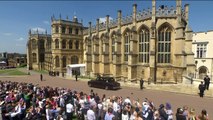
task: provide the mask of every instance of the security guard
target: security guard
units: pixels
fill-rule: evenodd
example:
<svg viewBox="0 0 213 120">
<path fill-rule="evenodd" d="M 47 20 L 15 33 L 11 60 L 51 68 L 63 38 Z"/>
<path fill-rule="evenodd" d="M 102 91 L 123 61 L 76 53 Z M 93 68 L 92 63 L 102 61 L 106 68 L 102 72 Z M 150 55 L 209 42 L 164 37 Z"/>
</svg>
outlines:
<svg viewBox="0 0 213 120">
<path fill-rule="evenodd" d="M 140 89 L 143 89 L 144 80 L 141 78 L 140 83 Z"/>
</svg>

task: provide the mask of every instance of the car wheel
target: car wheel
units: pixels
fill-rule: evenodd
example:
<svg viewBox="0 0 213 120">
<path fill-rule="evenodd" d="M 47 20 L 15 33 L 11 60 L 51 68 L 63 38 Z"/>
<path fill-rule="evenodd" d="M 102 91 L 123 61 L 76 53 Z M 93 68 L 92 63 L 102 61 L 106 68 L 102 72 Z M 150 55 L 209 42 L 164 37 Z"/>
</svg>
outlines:
<svg viewBox="0 0 213 120">
<path fill-rule="evenodd" d="M 109 89 L 108 86 L 105 86 L 105 90 L 108 90 Z"/>
<path fill-rule="evenodd" d="M 90 83 L 87 85 L 90 87 L 92 87 L 92 84 Z"/>
</svg>

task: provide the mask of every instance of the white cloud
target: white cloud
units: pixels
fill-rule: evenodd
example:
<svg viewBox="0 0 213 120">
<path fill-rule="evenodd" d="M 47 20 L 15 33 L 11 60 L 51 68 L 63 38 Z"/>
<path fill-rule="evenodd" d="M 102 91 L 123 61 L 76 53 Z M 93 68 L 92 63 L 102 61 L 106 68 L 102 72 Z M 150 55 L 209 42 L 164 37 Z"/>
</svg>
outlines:
<svg viewBox="0 0 213 120">
<path fill-rule="evenodd" d="M 22 44 L 15 44 L 15 46 L 20 47 L 24 47 L 26 45 Z"/>
<path fill-rule="evenodd" d="M 44 28 L 38 27 L 34 27 L 36 28 L 32 28 L 31 31 L 33 32 L 37 32 L 37 29 L 39 33 L 45 33 L 46 30 Z"/>
<path fill-rule="evenodd" d="M 50 22 L 45 20 L 46 21 L 43 21 L 44 24 L 49 25 L 50 25 Z"/>
<path fill-rule="evenodd" d="M 1 33 L 6 36 L 11 36 L 13 34 L 8 32 L 6 33 Z"/>
<path fill-rule="evenodd" d="M 99 22 L 102 23 L 106 21 L 106 17 L 102 17 L 104 18 L 99 18 Z M 113 18 L 111 17 L 109 17 L 109 20 L 113 20 Z"/>
<path fill-rule="evenodd" d="M 16 40 L 17 41 L 24 41 L 24 39 L 25 38 L 21 37 Z"/>
</svg>

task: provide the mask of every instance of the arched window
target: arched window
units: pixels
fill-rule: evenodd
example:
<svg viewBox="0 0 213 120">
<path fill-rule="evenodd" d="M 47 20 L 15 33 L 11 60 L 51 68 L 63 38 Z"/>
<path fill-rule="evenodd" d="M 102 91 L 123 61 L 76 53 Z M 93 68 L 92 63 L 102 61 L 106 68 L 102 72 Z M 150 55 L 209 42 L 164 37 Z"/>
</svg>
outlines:
<svg viewBox="0 0 213 120">
<path fill-rule="evenodd" d="M 103 54 L 104 49 L 104 45 L 103 38 L 101 38 L 100 43 L 100 49 L 99 49 L 101 54 Z"/>
<path fill-rule="evenodd" d="M 44 40 L 40 40 L 39 43 L 40 49 L 44 49 Z"/>
<path fill-rule="evenodd" d="M 55 49 L 59 49 L 59 40 L 57 39 L 55 39 Z"/>
<path fill-rule="evenodd" d="M 65 31 L 66 29 L 63 25 L 62 29 L 62 33 L 65 34 Z"/>
<path fill-rule="evenodd" d="M 197 58 L 205 58 L 206 56 L 207 43 L 201 43 L 197 44 Z"/>
<path fill-rule="evenodd" d="M 72 29 L 73 28 L 69 27 L 69 34 L 72 34 Z"/>
<path fill-rule="evenodd" d="M 72 48 L 73 45 L 71 39 L 69 42 L 69 49 L 73 49 Z"/>
<path fill-rule="evenodd" d="M 77 49 L 79 49 L 79 43 L 78 39 L 75 43 L 76 50 Z"/>
<path fill-rule="evenodd" d="M 171 55 L 171 29 L 169 27 L 165 26 L 163 26 L 160 30 L 159 28 L 158 35 L 158 51 L 157 55 L 158 59 L 157 58 L 158 62 L 159 63 L 170 63 Z"/>
<path fill-rule="evenodd" d="M 78 31 L 80 30 L 76 29 L 75 30 L 76 35 L 78 35 Z"/>
<path fill-rule="evenodd" d="M 59 31 L 59 27 L 57 25 L 55 28 L 55 33 L 58 33 Z"/>
<path fill-rule="evenodd" d="M 72 56 L 71 59 L 71 64 L 78 64 L 78 57 L 76 56 Z"/>
<path fill-rule="evenodd" d="M 144 63 L 149 63 L 149 45 L 150 39 L 149 34 L 150 36 L 148 29 L 144 28 L 142 28 L 139 33 L 139 62 Z"/>
<path fill-rule="evenodd" d="M 205 66 L 200 66 L 202 67 L 199 67 L 198 71 L 199 69 L 198 73 L 199 71 L 199 78 L 202 79 L 206 76 L 208 72 L 208 68 Z"/>
<path fill-rule="evenodd" d="M 40 62 L 44 62 L 45 58 L 44 60 L 44 53 L 40 53 L 42 54 L 39 54 L 39 60 Z"/>
<path fill-rule="evenodd" d="M 50 44 L 48 40 L 46 42 L 46 48 L 49 49 L 49 44 Z"/>
<path fill-rule="evenodd" d="M 66 56 L 63 56 L 62 60 L 63 62 L 63 66 L 61 67 L 66 67 Z"/>
<path fill-rule="evenodd" d="M 128 61 L 128 57 L 130 50 L 130 33 L 128 32 L 129 33 L 125 33 L 124 38 L 124 61 L 127 62 Z"/>
<path fill-rule="evenodd" d="M 62 40 L 62 49 L 66 49 L 66 40 Z"/>
<path fill-rule="evenodd" d="M 33 57 L 33 63 L 36 63 L 37 61 L 37 57 L 36 53 L 31 54 L 33 55 L 32 59 Z"/>
<path fill-rule="evenodd" d="M 47 40 L 46 44 L 47 46 L 46 45 L 47 49 L 51 49 L 51 40 Z"/>
<path fill-rule="evenodd" d="M 112 55 L 111 53 L 112 62 L 113 60 L 113 54 L 115 51 L 115 47 L 116 35 L 115 34 L 113 35 L 111 41 L 112 39 L 111 44 L 111 49 Z"/>
<path fill-rule="evenodd" d="M 32 41 L 32 49 L 36 49 L 37 47 L 37 42 L 34 38 Z"/>
<path fill-rule="evenodd" d="M 59 56 L 56 56 L 55 61 L 56 59 L 55 63 L 56 67 L 60 67 L 60 64 L 59 59 L 60 61 Z"/>
</svg>

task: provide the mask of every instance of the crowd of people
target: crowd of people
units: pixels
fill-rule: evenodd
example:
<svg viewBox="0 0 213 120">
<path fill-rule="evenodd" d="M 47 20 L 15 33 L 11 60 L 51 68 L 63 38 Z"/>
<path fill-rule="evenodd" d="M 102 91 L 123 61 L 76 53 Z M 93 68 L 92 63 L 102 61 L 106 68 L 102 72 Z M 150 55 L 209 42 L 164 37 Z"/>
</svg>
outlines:
<svg viewBox="0 0 213 120">
<path fill-rule="evenodd" d="M 196 115 L 195 113 L 195 109 L 184 106 L 176 109 L 178 110 L 173 112 L 171 103 L 162 104 L 156 107 L 152 100 L 145 98 L 142 102 L 138 99 L 134 100 L 129 97 L 115 96 L 107 96 L 104 94 L 100 96 L 92 90 L 86 92 L 76 91 L 66 88 L 55 88 L 48 86 L 43 87 L 36 85 L 26 83 L 22 83 L 7 81 L 0 81 L 0 116 L 2 120 L 66 120 L 72 120 L 74 117 L 79 120 L 175 120 L 209 120 L 208 115 L 206 110 L 202 110 L 200 114 Z"/>
</svg>

